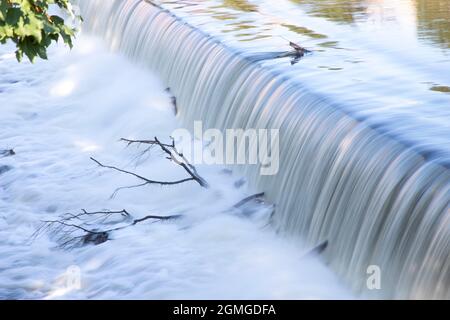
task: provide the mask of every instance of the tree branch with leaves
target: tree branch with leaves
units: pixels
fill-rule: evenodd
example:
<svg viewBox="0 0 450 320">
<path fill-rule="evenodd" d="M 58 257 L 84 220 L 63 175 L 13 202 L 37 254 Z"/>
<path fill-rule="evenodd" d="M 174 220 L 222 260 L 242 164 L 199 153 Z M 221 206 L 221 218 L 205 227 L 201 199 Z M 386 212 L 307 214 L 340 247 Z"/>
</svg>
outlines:
<svg viewBox="0 0 450 320">
<path fill-rule="evenodd" d="M 16 46 L 16 57 L 19 62 L 22 61 L 24 54 L 33 63 L 37 57 L 43 59 L 47 59 L 47 50 L 53 42 L 57 42 L 61 39 L 67 45 L 72 48 L 74 38 L 76 30 L 73 26 L 67 23 L 63 16 L 66 15 L 75 19 L 81 20 L 81 17 L 75 15 L 69 0 L 0 0 L 0 43 L 3 44 L 11 40 Z M 59 8 L 61 14 L 58 15 L 49 13 L 54 8 Z"/>
</svg>

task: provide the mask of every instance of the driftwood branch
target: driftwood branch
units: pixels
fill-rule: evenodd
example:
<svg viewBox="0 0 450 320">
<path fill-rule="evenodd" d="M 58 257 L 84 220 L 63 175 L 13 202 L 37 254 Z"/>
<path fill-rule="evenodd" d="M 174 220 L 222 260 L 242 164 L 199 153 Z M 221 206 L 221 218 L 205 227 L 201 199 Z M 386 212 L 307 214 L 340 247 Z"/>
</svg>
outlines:
<svg viewBox="0 0 450 320">
<path fill-rule="evenodd" d="M 39 227 L 32 236 L 32 240 L 45 232 L 55 239 L 61 249 L 70 249 L 90 244 L 98 245 L 110 240 L 113 232 L 125 229 L 147 221 L 158 222 L 175 220 L 182 218 L 182 215 L 148 215 L 141 218 L 134 218 L 130 212 L 124 209 L 115 211 L 107 210 L 94 211 L 92 212 L 83 209 L 78 213 L 64 213 L 54 220 L 43 220 Z M 249 214 L 247 204 L 251 207 L 255 204 L 263 204 L 265 207 L 264 198 L 264 193 L 259 193 L 247 197 L 235 204 L 231 209 L 236 210 L 245 216 Z"/>
<path fill-rule="evenodd" d="M 294 49 L 294 50 L 297 55 L 297 56 L 302 57 L 306 54 L 311 52 L 311 51 L 305 48 L 297 43 L 294 42 L 282 36 L 279 36 L 283 39 L 287 41 L 288 41 L 290 47 Z"/>
<path fill-rule="evenodd" d="M 142 155 L 148 152 L 154 147 L 158 147 L 167 155 L 167 159 L 182 167 L 189 176 L 188 178 L 172 181 L 162 181 L 149 179 L 134 172 L 114 166 L 104 164 L 98 160 L 92 157 L 90 159 L 98 165 L 103 168 L 109 169 L 132 176 L 141 181 L 141 183 L 135 185 L 116 188 L 111 197 L 113 197 L 121 190 L 141 187 L 152 184 L 164 186 L 176 185 L 191 181 L 197 182 L 201 187 L 208 188 L 209 186 L 205 179 L 202 178 L 198 173 L 195 167 L 191 164 L 189 162 L 183 154 L 177 150 L 175 143 L 173 139 L 171 144 L 163 143 L 155 136 L 154 140 L 132 140 L 123 138 L 119 141 L 126 142 L 128 146 L 136 144 L 149 146 L 143 151 Z"/>
<path fill-rule="evenodd" d="M 178 219 L 182 217 L 181 215 L 160 216 L 155 215 L 149 215 L 139 219 L 135 219 L 131 225 L 135 225 L 141 222 L 152 219 L 160 220 L 171 220 Z"/>
<path fill-rule="evenodd" d="M 125 142 L 129 146 L 134 144 L 143 145 L 148 145 L 149 147 L 144 152 L 150 151 L 153 146 L 159 146 L 162 151 L 167 155 L 167 159 L 182 167 L 191 178 L 188 180 L 193 180 L 197 182 L 201 187 L 208 188 L 209 186 L 205 179 L 202 178 L 198 173 L 195 167 L 191 164 L 189 162 L 184 155 L 180 152 L 178 150 L 173 139 L 171 144 L 163 143 L 155 136 L 154 140 L 134 140 L 122 138 L 121 141 Z"/>
<path fill-rule="evenodd" d="M 181 215 L 171 215 L 167 216 L 149 215 L 135 220 L 127 210 L 113 211 L 103 211 L 89 212 L 83 209 L 79 214 L 66 213 L 56 220 L 44 220 L 41 225 L 32 236 L 34 239 L 44 232 L 46 232 L 55 237 L 57 242 L 61 248 L 72 248 L 88 244 L 92 244 L 97 245 L 105 242 L 109 240 L 112 232 L 127 228 L 149 220 L 160 221 L 166 221 L 181 218 Z M 107 220 L 117 215 L 121 218 L 117 221 L 107 223 Z M 113 227 L 105 228 L 107 224 L 113 224 Z"/>
<path fill-rule="evenodd" d="M 148 184 L 169 185 L 174 185 L 179 184 L 190 181 L 195 180 L 194 178 L 188 178 L 175 181 L 163 181 L 151 180 L 144 177 L 133 172 L 118 168 L 118 167 L 103 164 L 96 159 L 92 157 L 90 159 L 96 163 L 101 167 L 114 170 L 123 173 L 133 176 L 145 182 L 136 186 L 131 187 L 144 186 Z"/>
<path fill-rule="evenodd" d="M 125 209 L 113 211 L 111 210 L 89 211 L 83 209 L 77 213 L 65 213 L 60 215 L 58 219 L 50 220 L 43 220 L 41 224 L 32 236 L 32 240 L 45 232 L 54 238 L 58 244 L 60 248 L 69 249 L 89 244 L 98 245 L 110 240 L 113 232 L 125 229 L 147 221 L 158 222 L 175 220 L 183 217 L 179 214 L 171 215 L 147 215 L 141 218 L 134 218 L 132 214 Z M 248 204 L 252 207 L 257 204 L 264 204 L 264 193 L 259 193 L 247 197 L 235 204 L 231 209 L 239 211 L 243 216 L 248 215 Z"/>
<path fill-rule="evenodd" d="M 78 213 L 65 213 L 59 216 L 59 218 L 54 220 L 43 220 L 39 227 L 32 236 L 33 240 L 44 232 L 48 233 L 54 237 L 60 248 L 69 249 L 89 244 L 98 245 L 110 240 L 113 232 L 125 229 L 147 221 L 157 222 L 174 220 L 182 218 L 182 215 L 148 215 L 141 218 L 135 218 L 125 209 L 116 211 L 108 210 L 93 211 L 91 212 L 83 209 Z M 264 193 L 259 193 L 247 197 L 235 204 L 232 208 L 239 211 L 242 215 L 247 215 L 247 209 L 245 208 L 247 204 L 264 204 Z"/>
<path fill-rule="evenodd" d="M 289 41 L 289 46 L 290 46 L 296 51 L 297 55 L 301 57 L 305 55 L 305 54 L 310 52 L 310 51 L 303 47 L 291 41 Z"/>
<path fill-rule="evenodd" d="M 288 51 L 276 52 L 262 52 L 251 56 L 251 59 L 255 61 L 260 61 L 272 59 L 287 58 L 291 58 L 291 64 L 293 65 L 300 61 L 305 55 L 311 53 L 312 51 L 303 47 L 298 44 L 287 39 L 281 36 L 280 37 L 287 41 L 289 45 L 293 50 Z"/>
</svg>

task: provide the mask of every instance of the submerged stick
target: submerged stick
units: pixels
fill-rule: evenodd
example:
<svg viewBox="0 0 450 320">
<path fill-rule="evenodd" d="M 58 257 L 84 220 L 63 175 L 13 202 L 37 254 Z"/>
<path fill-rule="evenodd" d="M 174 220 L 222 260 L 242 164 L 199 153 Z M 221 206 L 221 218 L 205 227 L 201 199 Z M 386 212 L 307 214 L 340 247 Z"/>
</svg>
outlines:
<svg viewBox="0 0 450 320">
<path fill-rule="evenodd" d="M 326 240 L 318 245 L 312 249 L 307 253 L 306 253 L 304 257 L 309 257 L 316 256 L 321 254 L 327 249 L 328 245 L 328 240 Z"/>
<path fill-rule="evenodd" d="M 265 195 L 265 193 L 263 192 L 261 193 L 255 194 L 245 198 L 237 203 L 232 207 L 237 208 L 239 208 L 248 203 L 254 200 L 258 200 L 262 199 Z"/>
<path fill-rule="evenodd" d="M 3 150 L 0 150 L 0 157 L 5 157 L 12 156 L 16 154 L 14 150 L 12 149 L 7 149 Z"/>
</svg>

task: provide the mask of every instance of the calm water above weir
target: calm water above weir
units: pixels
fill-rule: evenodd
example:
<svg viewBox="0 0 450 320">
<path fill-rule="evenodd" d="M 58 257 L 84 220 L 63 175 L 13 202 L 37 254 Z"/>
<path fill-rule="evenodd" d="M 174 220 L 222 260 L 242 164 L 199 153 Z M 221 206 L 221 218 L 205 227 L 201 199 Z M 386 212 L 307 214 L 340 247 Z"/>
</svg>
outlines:
<svg viewBox="0 0 450 320">
<path fill-rule="evenodd" d="M 272 1 L 268 0 L 247 1 L 243 0 L 203 1 L 194 0 L 182 1 L 151 1 L 160 4 L 192 24 L 217 37 L 229 46 L 245 50 L 248 55 L 259 59 L 271 57 L 272 53 L 290 50 L 286 38 L 314 51 L 297 62 L 290 58 L 263 60 L 262 64 L 273 65 L 285 74 L 299 79 L 304 87 L 340 104 L 356 117 L 365 119 L 408 142 L 412 141 L 421 148 L 430 149 L 448 162 L 450 150 L 450 70 L 450 1 L 444 0 L 291 0 Z"/>
</svg>

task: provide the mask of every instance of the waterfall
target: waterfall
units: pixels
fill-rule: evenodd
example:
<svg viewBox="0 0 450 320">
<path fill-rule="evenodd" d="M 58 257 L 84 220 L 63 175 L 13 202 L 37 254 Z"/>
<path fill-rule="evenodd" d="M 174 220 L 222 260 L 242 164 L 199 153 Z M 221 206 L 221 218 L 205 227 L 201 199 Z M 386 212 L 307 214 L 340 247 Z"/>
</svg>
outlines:
<svg viewBox="0 0 450 320">
<path fill-rule="evenodd" d="M 158 73 L 176 97 L 181 121 L 189 129 L 195 120 L 202 120 L 204 126 L 223 130 L 231 128 L 280 128 L 280 171 L 274 176 L 260 176 L 258 166 L 245 166 L 239 169 L 255 190 L 266 192 L 270 201 L 276 204 L 273 226 L 282 234 L 294 240 L 299 237 L 312 246 L 328 239 L 329 246 L 324 256 L 331 267 L 357 291 L 368 297 L 399 298 L 450 298 L 450 171 L 442 158 L 431 158 L 425 153 L 364 120 L 353 116 L 339 105 L 307 90 L 301 83 L 280 72 L 257 63 L 238 50 L 229 48 L 165 10 L 146 1 L 138 0 L 79 0 L 85 22 L 84 28 L 104 38 L 113 50 L 120 51 L 134 61 Z M 368 290 L 366 285 L 368 266 L 380 266 L 382 290 Z"/>
</svg>

